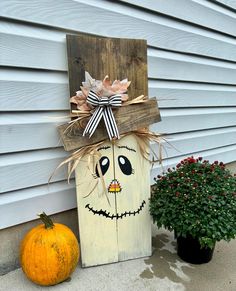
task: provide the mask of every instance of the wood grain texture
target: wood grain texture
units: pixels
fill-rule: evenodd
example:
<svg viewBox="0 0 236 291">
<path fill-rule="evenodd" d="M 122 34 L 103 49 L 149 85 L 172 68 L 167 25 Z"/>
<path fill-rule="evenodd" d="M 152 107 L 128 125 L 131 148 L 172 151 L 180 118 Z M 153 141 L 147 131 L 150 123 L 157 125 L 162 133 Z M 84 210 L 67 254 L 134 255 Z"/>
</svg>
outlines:
<svg viewBox="0 0 236 291">
<path fill-rule="evenodd" d="M 72 97 L 80 87 L 84 78 L 84 72 L 88 71 L 92 77 L 98 80 L 103 80 L 106 75 L 109 75 L 111 80 L 129 78 L 127 79 L 132 81 L 128 91 L 131 100 L 132 99 L 142 94 L 146 96 L 148 92 L 147 87 L 147 44 L 145 40 L 134 40 L 124 39 L 108 38 L 83 34 L 78 35 L 67 35 L 68 62 L 70 83 L 70 93 Z"/>
<path fill-rule="evenodd" d="M 152 124 L 160 121 L 160 114 L 158 109 L 157 104 L 156 98 L 153 98 L 148 101 L 141 104 L 125 106 L 114 112 L 115 119 L 119 130 L 119 133 L 122 134 L 135 130 L 142 128 L 147 127 Z M 84 126 L 83 128 L 76 125 L 71 128 L 71 130 L 67 130 L 68 124 L 61 125 L 58 128 L 62 142 L 66 151 L 69 151 L 80 148 L 80 147 L 95 143 L 108 138 L 108 135 L 103 121 L 91 138 L 87 137 L 83 137 Z M 89 119 L 82 123 L 86 125 Z"/>
<path fill-rule="evenodd" d="M 104 76 L 109 75 L 111 80 L 128 78 L 131 82 L 128 92 L 130 100 L 140 95 L 147 95 L 148 88 L 147 77 L 147 52 L 146 41 L 142 40 L 118 39 L 97 37 L 82 34 L 78 36 L 72 35 L 67 35 L 68 61 L 70 85 L 70 94 L 73 96 L 84 80 L 85 71 L 89 72 L 94 79 L 103 80 Z M 120 134 L 148 126 L 153 123 L 160 121 L 160 115 L 157 108 L 156 98 L 151 99 L 151 100 L 140 105 L 125 106 L 120 108 L 114 113 L 118 126 Z M 102 122 L 91 139 L 82 137 L 84 128 L 75 128 L 70 131 L 66 131 L 67 125 L 60 127 L 59 132 L 66 150 L 69 151 L 107 138 L 107 134 Z M 72 109 L 75 107 L 72 104 Z"/>
<path fill-rule="evenodd" d="M 139 201 L 126 199 L 126 194 L 120 193 L 121 188 L 117 186 L 113 189 L 111 185 L 117 185 L 116 170 L 118 173 L 117 162 L 120 166 L 124 160 L 122 155 L 117 156 L 121 147 L 128 151 L 127 147 L 133 139 L 127 135 L 124 146 L 121 139 L 115 142 L 106 141 L 104 146 L 98 149 L 102 159 L 95 161 L 95 157 L 85 156 L 83 161 L 76 167 L 76 181 L 82 260 L 82 267 L 90 266 L 134 258 L 151 254 L 151 226 L 148 208 L 146 204 L 149 196 L 149 169 L 143 176 L 146 187 L 139 184 L 142 194 L 136 193 Z M 67 40 L 70 93 L 72 97 L 84 80 L 85 71 L 89 72 L 93 78 L 101 80 L 107 75 L 113 80 L 117 79 L 121 80 L 127 77 L 131 82 L 128 92 L 131 99 L 143 94 L 147 95 L 148 88 L 147 75 L 147 49 L 145 40 L 101 38 L 82 34 L 78 36 L 68 35 Z M 156 97 L 149 101 L 140 105 L 135 105 L 119 108 L 114 114 L 119 126 L 120 133 L 139 128 L 154 122 L 159 121 L 160 117 L 157 110 Z M 103 139 L 105 130 L 101 125 L 94 140 L 75 137 L 74 147 L 79 147 L 83 141 L 87 145 Z M 142 235 L 143 244 L 137 244 L 137 239 L 141 240 L 139 229 L 141 220 L 145 231 Z M 138 184 L 140 177 L 140 172 L 133 179 Z M 98 170 L 98 162 L 103 170 L 102 177 Z M 124 179 L 127 190 L 129 187 L 129 180 Z M 140 216 L 136 219 L 135 213 L 138 213 L 143 210 Z M 137 159 L 144 160 L 139 152 Z M 72 149 L 72 141 L 67 148 Z M 120 194 L 124 202 L 119 202 Z M 64 128 L 59 129 L 63 136 Z M 104 189 L 107 193 L 108 201 L 104 193 Z M 130 165 L 129 170 L 129 176 L 132 170 Z M 129 217 L 131 214 L 133 210 L 133 217 Z M 134 212 L 132 207 L 137 207 Z M 124 173 L 118 177 L 125 176 Z M 123 209 L 126 203 L 127 208 Z M 123 222 L 124 220 L 133 222 Z"/>
<path fill-rule="evenodd" d="M 76 169 L 76 180 L 78 207 L 80 233 L 82 257 L 82 266 L 86 267 L 100 264 L 113 262 L 147 256 L 151 255 L 151 220 L 149 212 L 149 205 L 150 187 L 149 182 L 150 164 L 141 155 L 137 141 L 134 136 L 130 135 L 118 141 L 114 144 L 109 141 L 103 145 L 99 151 L 101 158 L 109 160 L 108 168 L 103 177 L 106 191 L 110 204 L 108 202 L 103 192 L 102 179 L 96 175 L 96 163 L 94 159 L 90 159 L 86 156 Z M 129 173 L 125 173 L 121 166 L 124 158 L 128 159 L 131 166 L 133 174 Z M 118 181 L 121 189 L 114 192 L 109 192 L 110 185 L 113 180 Z"/>
<path fill-rule="evenodd" d="M 151 218 L 149 212 L 150 185 L 149 182 L 150 164 L 142 155 L 137 141 L 134 135 L 129 135 L 120 140 L 114 146 L 114 165 L 115 179 L 117 179 L 121 186 L 122 190 L 116 194 L 117 214 L 127 213 L 127 215 L 121 219 L 118 220 L 117 227 L 118 249 L 119 261 L 141 257 L 150 256 L 152 252 L 151 245 Z M 128 163 L 130 163 L 132 170 L 132 174 L 124 171 Z M 145 150 L 149 151 L 148 146 Z"/>
<path fill-rule="evenodd" d="M 108 263 L 114 262 L 118 261 L 117 229 L 115 193 L 109 194 L 109 203 L 106 198 L 101 178 L 94 178 L 96 164 L 93 158 L 89 164 L 88 160 L 88 156 L 85 156 L 83 160 L 76 169 L 76 188 L 78 209 L 80 240 L 82 266 L 85 267 Z M 99 151 L 102 155 L 109 159 L 109 168 L 105 176 L 103 176 L 106 187 L 106 192 L 110 182 L 114 179 L 113 164 L 113 152 L 111 143 L 109 142 L 103 146 L 110 146 L 109 149 Z M 105 211 L 114 216 L 112 219 L 98 214 L 93 213 L 93 211 Z"/>
</svg>

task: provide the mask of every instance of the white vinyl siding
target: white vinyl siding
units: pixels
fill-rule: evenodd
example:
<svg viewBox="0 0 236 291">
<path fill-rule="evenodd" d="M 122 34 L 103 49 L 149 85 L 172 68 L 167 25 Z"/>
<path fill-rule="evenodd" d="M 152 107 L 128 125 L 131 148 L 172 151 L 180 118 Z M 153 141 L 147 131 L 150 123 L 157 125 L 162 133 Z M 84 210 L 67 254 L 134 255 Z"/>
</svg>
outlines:
<svg viewBox="0 0 236 291">
<path fill-rule="evenodd" d="M 163 168 L 175 165 L 179 160 L 188 155 L 200 155 L 211 160 L 219 159 L 227 163 L 236 161 L 236 3 L 232 0 L 209 1 L 205 0 L 178 0 L 178 6 L 175 0 L 138 1 L 134 0 L 115 1 L 101 0 L 0 0 L 0 7 L 0 66 L 0 208 L 1 216 L 0 229 L 35 219 L 37 213 L 43 210 L 50 214 L 67 210 L 76 207 L 74 179 L 68 185 L 66 179 L 66 168 L 60 169 L 54 176 L 50 185 L 47 181 L 56 167 L 68 154 L 62 149 L 56 126 L 65 122 L 69 111 L 69 96 L 67 70 L 66 41 L 66 33 L 82 32 L 111 37 L 147 39 L 148 44 L 148 61 L 149 95 L 157 97 L 163 122 L 152 125 L 151 129 L 157 132 L 164 133 L 172 147 L 166 145 L 163 154 Z M 151 181 L 162 170 L 157 164 L 152 170 Z"/>
</svg>

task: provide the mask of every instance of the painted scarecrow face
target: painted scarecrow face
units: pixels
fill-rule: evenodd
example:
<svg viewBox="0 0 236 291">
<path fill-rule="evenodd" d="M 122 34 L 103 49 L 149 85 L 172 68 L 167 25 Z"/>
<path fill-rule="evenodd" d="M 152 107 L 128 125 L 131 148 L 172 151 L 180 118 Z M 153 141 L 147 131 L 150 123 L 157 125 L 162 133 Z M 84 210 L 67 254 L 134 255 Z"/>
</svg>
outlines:
<svg viewBox="0 0 236 291">
<path fill-rule="evenodd" d="M 147 182 L 146 176 L 143 172 L 147 167 L 147 162 L 141 155 L 137 141 L 134 136 L 129 135 L 129 136 L 123 138 L 113 145 L 112 143 L 108 142 L 97 149 L 101 156 L 96 164 L 93 160 L 88 166 L 88 162 L 84 161 L 84 171 L 77 172 L 80 189 L 80 193 L 84 193 L 83 203 L 85 208 L 91 215 L 100 216 L 109 219 L 122 219 L 139 215 L 143 210 L 147 203 L 146 199 L 147 191 Z M 105 189 L 107 192 L 107 198 L 104 192 Z"/>
</svg>

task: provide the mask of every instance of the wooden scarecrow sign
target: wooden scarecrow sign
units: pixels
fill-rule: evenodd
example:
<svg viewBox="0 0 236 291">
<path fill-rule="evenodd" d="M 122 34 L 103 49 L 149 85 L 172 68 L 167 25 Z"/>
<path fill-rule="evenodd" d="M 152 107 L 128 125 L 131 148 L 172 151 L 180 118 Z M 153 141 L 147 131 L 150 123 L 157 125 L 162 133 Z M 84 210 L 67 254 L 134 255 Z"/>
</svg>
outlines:
<svg viewBox="0 0 236 291">
<path fill-rule="evenodd" d="M 82 266 L 90 266 L 114 262 L 151 255 L 151 221 L 149 213 L 150 179 L 149 141 L 153 140 L 159 143 L 160 137 L 150 132 L 147 127 L 151 124 L 160 121 L 156 98 L 147 99 L 147 50 L 146 41 L 142 40 L 106 38 L 82 34 L 77 35 L 67 35 L 67 40 L 70 90 L 72 107 L 71 114 L 73 118 L 70 123 L 60 126 L 59 131 L 66 151 L 74 151 L 64 163 L 68 163 L 69 174 L 75 170 L 78 208 Z"/>
</svg>

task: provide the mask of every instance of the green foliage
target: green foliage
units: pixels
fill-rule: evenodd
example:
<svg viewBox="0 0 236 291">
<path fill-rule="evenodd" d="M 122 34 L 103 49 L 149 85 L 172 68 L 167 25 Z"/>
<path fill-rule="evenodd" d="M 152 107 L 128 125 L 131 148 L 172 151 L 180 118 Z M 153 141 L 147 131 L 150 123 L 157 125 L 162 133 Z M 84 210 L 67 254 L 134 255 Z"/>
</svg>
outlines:
<svg viewBox="0 0 236 291">
<path fill-rule="evenodd" d="M 224 240 L 228 241 L 236 237 L 236 177 L 232 175 L 222 162 L 215 161 L 214 163 L 204 160 L 200 157 L 196 159 L 191 157 L 181 161 L 175 168 L 170 169 L 162 175 L 158 176 L 153 187 L 152 194 L 150 200 L 150 212 L 153 218 L 154 223 L 159 227 L 163 226 L 171 231 L 175 231 L 176 236 L 185 236 L 188 234 L 198 238 L 202 246 L 213 247 L 216 241 Z"/>
</svg>

